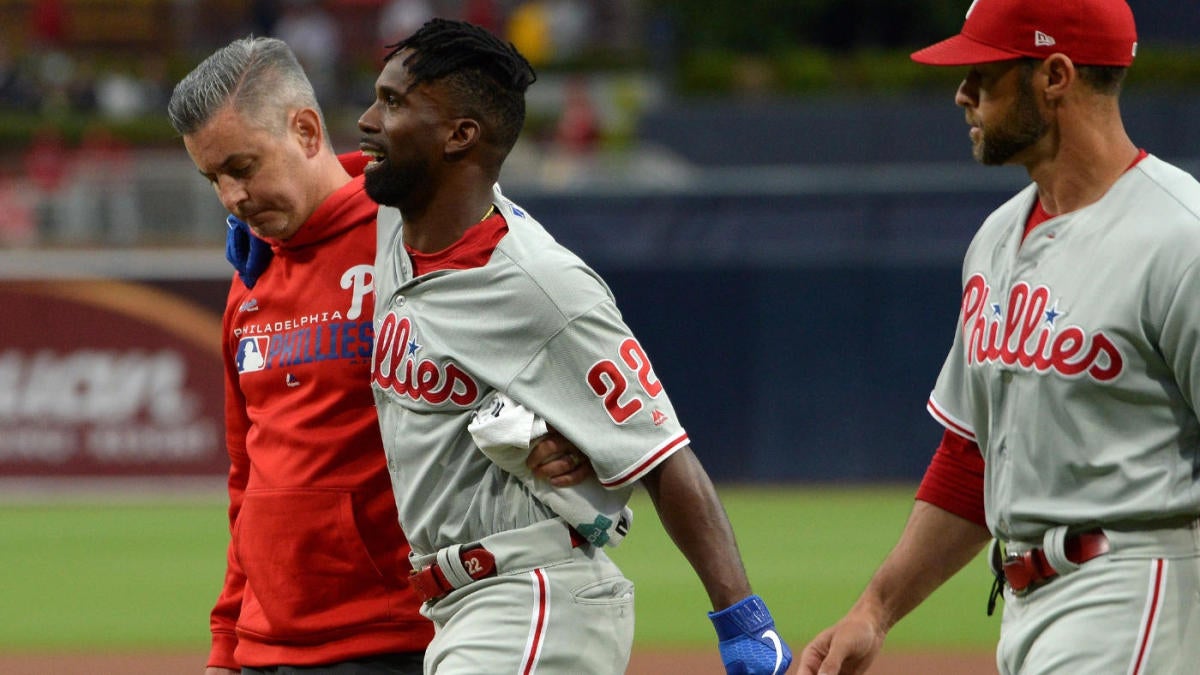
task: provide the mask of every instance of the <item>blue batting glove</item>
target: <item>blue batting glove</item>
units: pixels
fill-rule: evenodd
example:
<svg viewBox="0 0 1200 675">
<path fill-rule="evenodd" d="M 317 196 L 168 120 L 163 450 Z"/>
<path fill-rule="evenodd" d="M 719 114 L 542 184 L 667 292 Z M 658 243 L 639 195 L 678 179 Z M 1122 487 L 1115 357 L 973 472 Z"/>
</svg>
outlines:
<svg viewBox="0 0 1200 675">
<path fill-rule="evenodd" d="M 719 641 L 719 650 L 728 675 L 783 675 L 792 662 L 792 653 L 776 631 L 774 621 L 763 600 L 757 595 L 752 595 L 725 609 L 707 614 L 714 625 Z"/>
<path fill-rule="evenodd" d="M 228 215 L 227 220 L 228 229 L 225 254 L 227 259 L 234 267 L 247 288 L 253 288 L 259 276 L 267 267 L 273 255 L 270 244 L 254 235 L 247 224 L 233 215 Z"/>
</svg>

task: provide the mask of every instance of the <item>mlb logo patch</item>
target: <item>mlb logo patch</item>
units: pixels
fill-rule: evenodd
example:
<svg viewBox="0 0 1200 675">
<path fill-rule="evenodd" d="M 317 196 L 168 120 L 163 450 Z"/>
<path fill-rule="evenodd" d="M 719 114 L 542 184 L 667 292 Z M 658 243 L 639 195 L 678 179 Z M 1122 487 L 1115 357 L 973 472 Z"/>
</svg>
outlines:
<svg viewBox="0 0 1200 675">
<path fill-rule="evenodd" d="M 256 336 L 242 339 L 239 343 L 236 359 L 238 373 L 262 371 L 265 367 L 269 336 Z"/>
</svg>

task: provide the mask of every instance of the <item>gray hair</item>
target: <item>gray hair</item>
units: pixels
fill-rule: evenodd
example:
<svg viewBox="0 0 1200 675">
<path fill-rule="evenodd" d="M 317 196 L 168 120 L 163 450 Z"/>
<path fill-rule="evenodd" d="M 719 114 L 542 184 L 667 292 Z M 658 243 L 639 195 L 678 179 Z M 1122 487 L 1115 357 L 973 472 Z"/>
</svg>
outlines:
<svg viewBox="0 0 1200 675">
<path fill-rule="evenodd" d="M 219 111 L 228 105 L 249 120 L 277 134 L 283 130 L 290 110 L 308 106 L 318 112 L 326 139 L 325 122 L 309 79 L 290 48 L 282 41 L 274 38 L 246 37 L 235 41 L 211 54 L 176 85 L 168 105 L 168 116 L 173 127 L 181 136 L 197 132 Z"/>
</svg>

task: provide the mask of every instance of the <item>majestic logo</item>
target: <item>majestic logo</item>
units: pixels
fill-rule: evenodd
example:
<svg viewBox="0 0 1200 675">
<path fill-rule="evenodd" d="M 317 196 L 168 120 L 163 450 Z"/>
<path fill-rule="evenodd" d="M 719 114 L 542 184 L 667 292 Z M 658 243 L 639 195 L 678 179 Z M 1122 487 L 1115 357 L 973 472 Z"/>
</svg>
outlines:
<svg viewBox="0 0 1200 675">
<path fill-rule="evenodd" d="M 417 354 L 421 348 L 409 317 L 400 317 L 390 311 L 381 323 L 376 342 L 372 370 L 372 382 L 378 387 L 415 400 L 423 400 L 431 404 L 439 405 L 447 401 L 465 407 L 474 405 L 479 396 L 479 387 L 471 377 L 455 363 L 449 361 L 439 364 L 429 359 L 419 359 Z"/>
<path fill-rule="evenodd" d="M 1090 335 L 1078 326 L 1059 327 L 1057 323 L 1062 314 L 1055 305 L 1051 306 L 1049 289 L 1043 285 L 1032 289 L 1025 281 L 1014 284 L 1007 299 L 1007 311 L 997 302 L 990 302 L 990 288 L 982 274 L 975 274 L 967 282 L 962 299 L 962 330 L 968 365 L 999 363 L 1041 373 L 1052 371 L 1068 377 L 1087 375 L 1098 381 L 1109 381 L 1119 376 L 1123 368 L 1123 357 L 1113 342 L 1102 331 Z"/>
<path fill-rule="evenodd" d="M 246 301 L 239 307 L 238 312 L 251 312 L 258 311 L 259 307 L 258 302 L 256 298 L 251 298 Z"/>
</svg>

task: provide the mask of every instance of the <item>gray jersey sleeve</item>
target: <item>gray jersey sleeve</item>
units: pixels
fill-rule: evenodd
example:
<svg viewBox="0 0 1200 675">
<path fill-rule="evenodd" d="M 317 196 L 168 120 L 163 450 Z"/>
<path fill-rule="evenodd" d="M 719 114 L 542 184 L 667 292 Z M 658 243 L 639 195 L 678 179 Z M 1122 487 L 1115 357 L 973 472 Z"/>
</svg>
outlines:
<svg viewBox="0 0 1200 675">
<path fill-rule="evenodd" d="M 1174 288 L 1163 288 L 1161 294 L 1148 296 L 1164 298 L 1164 305 L 1160 314 L 1162 322 L 1155 326 L 1150 326 L 1149 330 L 1157 332 L 1157 343 L 1163 358 L 1173 375 L 1181 394 L 1193 412 L 1200 398 L 1200 381 L 1196 369 L 1200 361 L 1200 303 L 1195 299 L 1200 298 L 1200 261 L 1192 261 L 1173 282 L 1177 280 L 1179 284 Z"/>
<path fill-rule="evenodd" d="M 965 376 L 965 357 L 963 351 L 961 320 L 949 353 L 946 358 L 926 406 L 929 413 L 948 430 L 971 441 L 978 441 L 976 430 L 969 414 L 971 398 L 966 390 L 970 383 Z"/>
<path fill-rule="evenodd" d="M 546 343 L 511 383 L 509 394 L 535 411 L 589 456 L 603 485 L 612 489 L 633 483 L 687 443 L 687 437 L 646 352 L 622 320 L 614 304 L 608 300 L 570 321 Z"/>
</svg>

